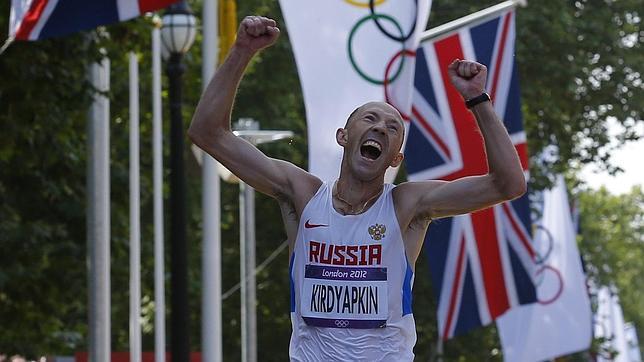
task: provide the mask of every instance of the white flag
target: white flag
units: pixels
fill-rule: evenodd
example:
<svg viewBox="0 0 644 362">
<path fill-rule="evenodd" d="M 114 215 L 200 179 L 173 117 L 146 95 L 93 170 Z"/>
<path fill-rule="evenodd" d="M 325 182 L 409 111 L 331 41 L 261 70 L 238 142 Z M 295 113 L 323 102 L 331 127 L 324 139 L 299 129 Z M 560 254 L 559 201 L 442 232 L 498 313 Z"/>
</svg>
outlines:
<svg viewBox="0 0 644 362">
<path fill-rule="evenodd" d="M 618 296 L 607 287 L 605 286 L 599 289 L 597 295 L 597 311 L 595 315 L 595 338 L 605 338 L 604 342 L 601 346 L 601 350 L 597 358 L 597 362 L 632 362 L 636 360 L 630 358 L 630 347 L 628 341 L 627 330 Z"/>
<path fill-rule="evenodd" d="M 625 330 L 626 340 L 628 344 L 629 352 L 629 356 L 632 362 L 642 362 L 640 349 L 639 348 L 639 343 L 635 326 L 632 322 L 630 322 L 625 324 Z"/>
<path fill-rule="evenodd" d="M 359 106 L 370 101 L 387 101 L 394 106 L 406 117 L 410 110 L 415 61 L 415 52 L 419 43 L 419 35 L 425 28 L 432 0 L 403 1 L 364 0 L 280 0 L 281 6 L 298 68 L 307 116 L 309 151 L 309 171 L 324 180 L 334 180 L 339 174 L 342 149 L 335 141 L 335 129 L 343 127 L 350 113 Z"/>
<path fill-rule="evenodd" d="M 536 260 L 539 264 L 535 278 L 539 303 L 522 306 L 511 310 L 497 320 L 497 325 L 501 339 L 505 361 L 517 362 L 541 361 L 587 349 L 591 342 L 591 310 L 579 253 L 575 239 L 575 234 L 563 176 L 558 176 L 556 184 L 552 189 L 544 192 L 544 207 L 542 222 L 536 227 L 535 244 L 540 253 Z"/>
</svg>

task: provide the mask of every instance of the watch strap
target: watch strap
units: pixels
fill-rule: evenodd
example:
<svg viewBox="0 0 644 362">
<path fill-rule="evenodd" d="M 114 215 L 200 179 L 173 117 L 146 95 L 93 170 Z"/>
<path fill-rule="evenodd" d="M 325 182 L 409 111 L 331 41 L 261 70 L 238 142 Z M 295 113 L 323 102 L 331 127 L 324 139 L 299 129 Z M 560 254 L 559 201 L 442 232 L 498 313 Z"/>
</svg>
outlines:
<svg viewBox="0 0 644 362">
<path fill-rule="evenodd" d="M 490 95 L 485 92 L 480 95 L 465 101 L 465 104 L 467 108 L 471 108 L 481 103 L 491 100 Z"/>
</svg>

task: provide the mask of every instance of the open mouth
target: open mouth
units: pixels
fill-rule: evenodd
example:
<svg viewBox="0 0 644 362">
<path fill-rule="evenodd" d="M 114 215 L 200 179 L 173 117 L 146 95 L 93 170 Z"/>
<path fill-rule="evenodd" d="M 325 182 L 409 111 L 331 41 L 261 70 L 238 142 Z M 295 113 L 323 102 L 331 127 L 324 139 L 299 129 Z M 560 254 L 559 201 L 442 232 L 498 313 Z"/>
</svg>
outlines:
<svg viewBox="0 0 644 362">
<path fill-rule="evenodd" d="M 377 159 L 381 154 L 382 152 L 382 148 L 380 144 L 372 140 L 368 140 L 364 142 L 360 148 L 360 152 L 363 157 L 373 160 Z"/>
</svg>

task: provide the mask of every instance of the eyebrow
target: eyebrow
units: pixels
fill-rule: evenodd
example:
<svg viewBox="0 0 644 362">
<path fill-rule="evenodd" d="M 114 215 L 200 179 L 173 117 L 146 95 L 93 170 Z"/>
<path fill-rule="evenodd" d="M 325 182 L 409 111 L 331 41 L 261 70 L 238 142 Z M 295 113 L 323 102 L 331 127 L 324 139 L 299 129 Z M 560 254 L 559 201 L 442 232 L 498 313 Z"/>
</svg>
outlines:
<svg viewBox="0 0 644 362">
<path fill-rule="evenodd" d="M 404 131 L 404 121 L 394 116 L 392 117 L 385 116 L 386 120 L 386 122 L 391 123 L 392 120 L 394 124 L 398 124 Z M 363 115 L 363 117 L 366 117 L 371 116 L 376 118 L 380 118 L 378 113 L 374 111 L 366 111 Z"/>
<path fill-rule="evenodd" d="M 369 111 L 365 112 L 364 116 L 366 117 L 369 116 L 377 117 L 377 113 L 373 111 Z"/>
</svg>

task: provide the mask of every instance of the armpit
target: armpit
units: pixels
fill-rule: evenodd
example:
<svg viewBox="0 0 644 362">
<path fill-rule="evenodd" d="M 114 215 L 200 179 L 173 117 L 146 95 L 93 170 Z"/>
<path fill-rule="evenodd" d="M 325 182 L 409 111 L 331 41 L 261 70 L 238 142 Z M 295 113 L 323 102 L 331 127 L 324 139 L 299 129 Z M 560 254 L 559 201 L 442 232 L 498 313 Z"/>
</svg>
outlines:
<svg viewBox="0 0 644 362">
<path fill-rule="evenodd" d="M 419 214 L 414 217 L 407 228 L 411 229 L 409 230 L 426 232 L 427 229 L 429 225 L 432 221 L 433 220 L 430 215 L 429 213 L 422 213 L 424 214 Z"/>
<path fill-rule="evenodd" d="M 283 220 L 288 238 L 291 241 L 295 239 L 299 225 L 299 217 L 296 211 L 294 204 L 289 200 L 285 198 L 277 198 Z"/>
</svg>

